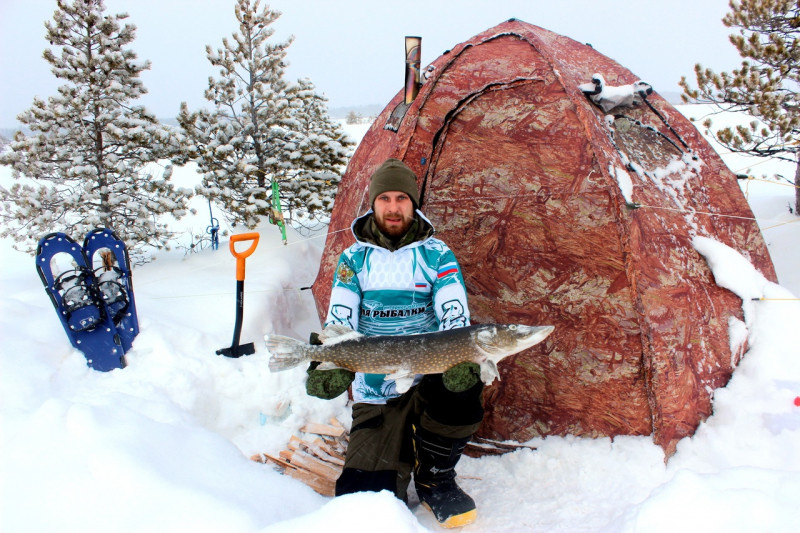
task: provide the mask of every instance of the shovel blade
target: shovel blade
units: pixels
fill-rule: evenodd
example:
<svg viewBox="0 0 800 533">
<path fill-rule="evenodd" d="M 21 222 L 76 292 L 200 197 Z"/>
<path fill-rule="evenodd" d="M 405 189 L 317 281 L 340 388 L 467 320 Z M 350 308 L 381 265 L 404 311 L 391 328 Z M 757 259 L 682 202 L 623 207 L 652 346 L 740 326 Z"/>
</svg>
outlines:
<svg viewBox="0 0 800 533">
<path fill-rule="evenodd" d="M 255 353 L 254 343 L 249 343 L 236 346 L 232 346 L 228 348 L 224 348 L 216 351 L 216 354 L 226 356 L 226 357 L 237 358 L 243 355 L 251 355 Z"/>
</svg>

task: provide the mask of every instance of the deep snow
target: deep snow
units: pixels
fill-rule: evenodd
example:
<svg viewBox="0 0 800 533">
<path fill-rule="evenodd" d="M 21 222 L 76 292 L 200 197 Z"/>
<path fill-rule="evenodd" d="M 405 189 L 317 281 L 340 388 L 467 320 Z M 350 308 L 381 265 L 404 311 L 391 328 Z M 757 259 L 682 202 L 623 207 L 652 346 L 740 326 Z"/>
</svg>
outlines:
<svg viewBox="0 0 800 533">
<path fill-rule="evenodd" d="M 247 457 L 256 452 L 277 453 L 304 423 L 335 417 L 349 425 L 349 409 L 343 397 L 327 402 L 305 396 L 302 369 L 270 375 L 262 336 L 271 331 L 304 339 L 319 326 L 309 287 L 315 277 L 324 237 L 289 233 L 289 245 L 282 246 L 278 229 L 264 224 L 257 251 L 248 259 L 242 342 L 256 342 L 257 354 L 235 360 L 214 355 L 216 349 L 230 345 L 234 313 L 234 262 L 223 236 L 218 252 L 208 248 L 186 255 L 182 249 L 159 253 L 155 262 L 136 268 L 133 277 L 141 328 L 125 369 L 102 374 L 87 368 L 82 354 L 70 347 L 34 269 L 32 258 L 11 249 L 9 241 L 0 243 L 3 267 L 0 271 L 0 412 L 2 422 L 0 531 L 190 531 L 194 532 L 313 531 L 438 531 L 429 511 L 417 506 L 409 509 L 386 493 L 327 498 Z M 800 292 L 800 225 L 786 207 L 793 199 L 793 188 L 757 181 L 743 183 L 776 265 L 781 286 L 766 281 L 740 254 L 712 240 L 696 239 L 696 249 L 708 258 L 718 282 L 743 297 L 751 347 L 729 384 L 715 393 L 713 414 L 692 437 L 683 440 L 667 465 L 662 452 L 648 437 L 620 437 L 613 440 L 552 437 L 530 441 L 537 449 L 459 462 L 460 484 L 478 501 L 479 520 L 462 531 L 743 531 L 800 531 L 800 302 L 794 299 Z M 792 172 L 779 164 L 722 155 L 736 172 Z M 197 198 L 198 215 L 175 225 L 201 233 L 207 224 L 208 206 Z M 190 167 L 175 170 L 174 178 L 187 185 L 198 179 Z M 0 182 L 8 184 L 10 171 L 0 168 Z M 347 127 L 359 139 L 365 127 Z M 290 406 L 284 413 L 278 405 L 287 399 Z M 697 106 L 683 112 L 696 116 Z"/>
</svg>

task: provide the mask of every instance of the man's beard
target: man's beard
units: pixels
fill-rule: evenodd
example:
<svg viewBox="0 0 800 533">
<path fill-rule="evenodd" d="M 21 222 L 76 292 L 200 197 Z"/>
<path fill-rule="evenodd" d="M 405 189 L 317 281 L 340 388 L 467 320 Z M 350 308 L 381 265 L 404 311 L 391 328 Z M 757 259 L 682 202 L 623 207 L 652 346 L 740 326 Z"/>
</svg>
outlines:
<svg viewBox="0 0 800 533">
<path fill-rule="evenodd" d="M 381 217 L 376 214 L 374 218 L 379 230 L 385 235 L 393 239 L 398 239 L 407 233 L 412 224 L 414 219 L 413 215 L 409 217 L 404 216 L 402 213 L 395 213 Z M 403 223 L 400 225 L 387 226 L 385 219 L 388 218 L 396 221 L 401 216 Z"/>
</svg>

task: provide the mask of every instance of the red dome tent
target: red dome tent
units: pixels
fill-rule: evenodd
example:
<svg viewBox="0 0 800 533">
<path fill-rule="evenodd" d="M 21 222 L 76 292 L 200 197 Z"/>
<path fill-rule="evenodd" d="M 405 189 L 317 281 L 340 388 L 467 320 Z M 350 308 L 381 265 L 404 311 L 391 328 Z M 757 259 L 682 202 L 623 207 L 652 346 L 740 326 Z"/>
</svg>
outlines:
<svg viewBox="0 0 800 533">
<path fill-rule="evenodd" d="M 654 92 L 638 106 L 617 107 L 606 114 L 578 88 L 599 72 L 609 86 L 618 87 L 638 81 L 632 73 L 591 47 L 513 18 L 445 52 L 428 67 L 429 76 L 404 114 L 402 90 L 383 110 L 356 150 L 339 187 L 319 274 L 313 288 L 320 317 L 324 320 L 333 273 L 339 253 L 354 241 L 348 228 L 353 218 L 368 209 L 367 191 L 370 174 L 388 157 L 400 158 L 420 176 L 421 208 L 462 263 L 474 323 L 554 324 L 557 329 L 545 342 L 500 363 L 501 379 L 484 392 L 486 414 L 480 436 L 524 442 L 536 436 L 573 434 L 582 436 L 649 435 L 671 455 L 678 440 L 692 432 L 710 414 L 712 390 L 725 385 L 746 347 L 729 342 L 729 321 L 741 320 L 741 301 L 734 294 L 715 285 L 712 274 L 691 243 L 695 235 L 711 237 L 741 252 L 772 281 L 776 276 L 757 225 L 733 175 L 688 120 Z M 394 130 L 385 128 L 395 109 Z"/>
</svg>

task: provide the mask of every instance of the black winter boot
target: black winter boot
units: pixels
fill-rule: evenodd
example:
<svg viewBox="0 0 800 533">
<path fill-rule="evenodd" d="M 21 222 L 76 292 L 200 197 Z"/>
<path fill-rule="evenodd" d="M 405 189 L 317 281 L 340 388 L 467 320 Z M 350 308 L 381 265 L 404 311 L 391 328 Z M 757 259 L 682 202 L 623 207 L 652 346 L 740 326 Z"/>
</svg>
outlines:
<svg viewBox="0 0 800 533">
<path fill-rule="evenodd" d="M 416 492 L 421 502 L 431 510 L 440 524 L 446 528 L 460 527 L 474 522 L 477 516 L 477 512 L 474 500 L 457 485 L 455 467 L 470 437 L 456 439 L 439 436 L 416 426 L 412 426 L 415 460 L 413 472 Z"/>
</svg>

